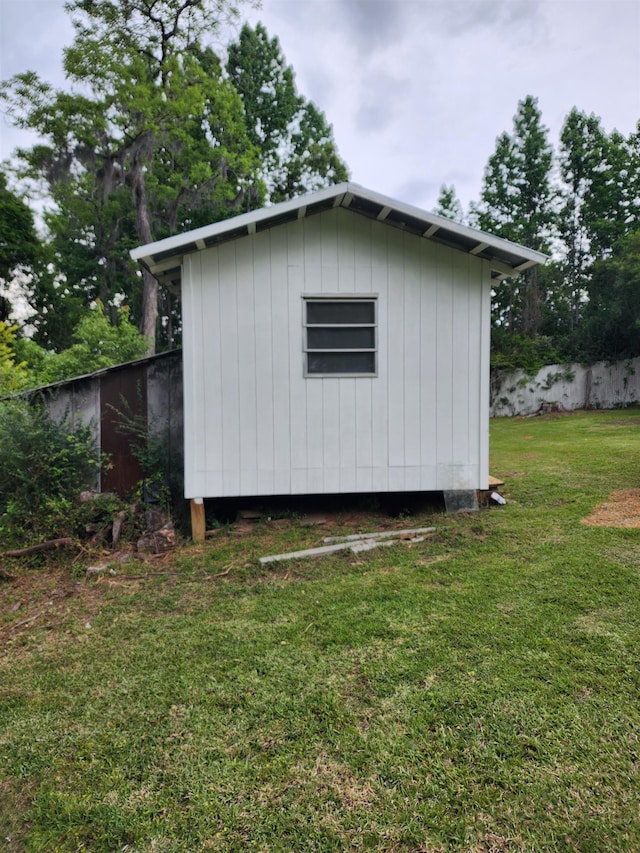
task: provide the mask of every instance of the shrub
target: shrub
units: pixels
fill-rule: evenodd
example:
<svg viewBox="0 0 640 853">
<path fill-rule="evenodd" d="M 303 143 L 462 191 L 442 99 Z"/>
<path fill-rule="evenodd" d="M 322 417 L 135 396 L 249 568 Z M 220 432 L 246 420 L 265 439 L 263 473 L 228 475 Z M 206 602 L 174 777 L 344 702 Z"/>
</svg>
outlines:
<svg viewBox="0 0 640 853">
<path fill-rule="evenodd" d="M 17 359 L 15 350 L 16 344 L 16 326 L 9 326 L 5 321 L 0 321 L 0 395 L 8 395 L 24 387 L 28 382 L 29 375 L 24 364 Z"/>
<path fill-rule="evenodd" d="M 124 306 L 117 309 L 117 321 L 113 324 L 101 302 L 97 301 L 94 307 L 85 312 L 73 332 L 73 345 L 60 352 L 46 351 L 33 340 L 19 339 L 14 343 L 15 355 L 24 360 L 28 368 L 29 387 L 35 387 L 61 381 L 142 357 L 147 353 L 149 343 L 130 320 L 128 307 Z"/>
<path fill-rule="evenodd" d="M 0 539 L 9 542 L 24 542 L 75 534 L 79 516 L 75 510 L 79 493 L 82 489 L 93 485 L 100 467 L 100 454 L 90 429 L 83 427 L 72 429 L 68 422 L 56 423 L 43 406 L 22 400 L 11 400 L 0 403 L 0 533 Z"/>
<path fill-rule="evenodd" d="M 522 369 L 530 376 L 535 375 L 541 367 L 549 364 L 558 363 L 560 359 L 558 354 L 555 350 L 551 339 L 542 335 L 533 338 L 517 333 L 512 333 L 507 329 L 493 327 L 492 331 L 491 350 L 491 366 L 493 370 L 501 370 L 508 372 L 518 369 Z"/>
</svg>

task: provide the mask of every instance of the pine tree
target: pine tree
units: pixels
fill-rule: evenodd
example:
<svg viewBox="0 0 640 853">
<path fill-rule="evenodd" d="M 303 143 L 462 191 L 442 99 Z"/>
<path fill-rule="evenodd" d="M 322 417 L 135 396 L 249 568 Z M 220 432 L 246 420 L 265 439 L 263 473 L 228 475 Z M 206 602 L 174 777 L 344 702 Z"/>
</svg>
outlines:
<svg viewBox="0 0 640 853">
<path fill-rule="evenodd" d="M 258 23 L 254 30 L 246 24 L 242 27 L 238 41 L 229 46 L 227 71 L 242 99 L 249 137 L 261 152 L 262 172 L 271 201 L 277 202 L 348 179 L 348 169 L 338 154 L 332 130 L 324 115 L 312 101 L 308 101 L 298 93 L 293 70 L 286 62 L 278 39 L 269 37 L 264 25 Z"/>
<path fill-rule="evenodd" d="M 464 214 L 462 205 L 457 196 L 454 185 L 447 186 L 443 184 L 440 189 L 437 205 L 432 211 L 436 214 L 460 223 L 464 223 Z"/>
<path fill-rule="evenodd" d="M 537 250 L 546 250 L 553 232 L 554 220 L 554 191 L 551 180 L 553 153 L 536 99 L 529 96 L 519 103 L 511 134 L 504 132 L 498 137 L 494 154 L 490 157 L 485 172 L 480 204 L 472 207 L 472 222 L 481 229 Z M 534 338 L 542 326 L 542 296 L 537 268 L 525 272 L 524 281 L 505 280 L 496 289 L 494 304 L 494 324 L 508 327 L 512 333 L 521 333 Z"/>
</svg>

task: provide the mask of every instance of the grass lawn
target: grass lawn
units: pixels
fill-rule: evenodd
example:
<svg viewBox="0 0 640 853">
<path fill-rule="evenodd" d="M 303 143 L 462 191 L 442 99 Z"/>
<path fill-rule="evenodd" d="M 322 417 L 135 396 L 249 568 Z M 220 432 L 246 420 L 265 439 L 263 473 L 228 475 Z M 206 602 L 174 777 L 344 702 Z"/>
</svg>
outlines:
<svg viewBox="0 0 640 853">
<path fill-rule="evenodd" d="M 85 578 L 78 566 L 51 569 L 5 566 L 15 580 L 0 582 L 0 849 L 10 851 L 262 851 L 272 853 L 319 851 L 640 851 L 640 530 L 585 526 L 580 521 L 614 489 L 640 488 L 640 412 L 629 410 L 491 422 L 492 473 L 504 479 L 507 505 L 468 515 L 419 514 L 391 521 L 399 526 L 436 526 L 425 542 L 260 568 L 257 556 L 314 545 L 331 532 L 350 532 L 348 515 L 320 528 L 304 528 L 296 519 L 260 524 L 249 538 L 224 530 L 202 547 L 187 546 L 167 561 L 119 566 L 116 575 Z M 375 530 L 382 520 L 373 512 L 367 523 Z"/>
</svg>

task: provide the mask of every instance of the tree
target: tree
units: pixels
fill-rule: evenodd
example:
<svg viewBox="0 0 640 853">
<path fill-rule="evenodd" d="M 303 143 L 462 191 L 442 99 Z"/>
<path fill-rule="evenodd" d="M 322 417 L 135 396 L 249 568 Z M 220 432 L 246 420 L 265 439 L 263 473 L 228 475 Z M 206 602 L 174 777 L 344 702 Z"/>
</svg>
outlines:
<svg viewBox="0 0 640 853">
<path fill-rule="evenodd" d="M 622 238 L 640 225 L 640 173 L 636 134 L 627 139 L 617 132 L 606 134 L 598 117 L 581 112 L 574 108 L 566 118 L 560 135 L 559 169 L 562 182 L 560 194 L 561 204 L 558 219 L 560 255 L 557 265 L 561 281 L 556 314 L 566 314 L 567 328 L 564 333 L 570 335 L 582 356 L 585 334 L 590 341 L 587 348 L 593 350 L 593 329 L 599 325 L 595 320 L 596 303 L 604 307 L 599 295 L 588 309 L 588 295 L 595 287 L 594 294 L 600 289 L 597 282 L 592 286 L 592 277 L 597 266 L 597 280 L 602 281 L 614 267 L 601 263 L 613 256 Z M 579 330 L 583 314 L 588 316 L 588 329 Z M 607 309 L 611 322 L 610 305 Z"/>
<path fill-rule="evenodd" d="M 29 376 L 25 363 L 18 360 L 15 349 L 16 343 L 16 326 L 11 326 L 4 321 L 0 321 L 0 397 L 4 397 L 20 390 L 28 384 Z"/>
<path fill-rule="evenodd" d="M 293 69 L 287 64 L 277 38 L 270 39 L 264 26 L 259 23 L 254 30 L 246 24 L 242 27 L 238 41 L 229 45 L 227 71 L 243 102 L 248 133 L 251 140 L 261 151 L 262 176 L 266 183 L 270 199 L 275 202 L 286 200 L 302 193 L 347 180 L 349 171 L 338 155 L 331 126 L 316 105 L 298 94 Z"/>
<path fill-rule="evenodd" d="M 221 210 L 242 209 L 243 202 L 260 203 L 260 186 L 256 181 L 257 151 L 246 136 L 238 94 L 223 78 L 219 62 L 205 42 L 234 10 L 223 0 L 74 0 L 66 4 L 75 28 L 75 42 L 64 52 L 64 69 L 72 91 L 56 91 L 29 72 L 17 76 L 4 85 L 3 94 L 17 125 L 37 131 L 46 143 L 21 153 L 32 174 L 45 179 L 63 217 L 71 211 L 67 258 L 70 271 L 82 268 L 86 246 L 95 251 L 101 271 L 85 272 L 80 279 L 97 297 L 112 293 L 126 260 L 126 249 L 135 243 L 147 243 L 176 229 L 186 209 L 206 208 L 220 219 Z M 140 328 L 154 350 L 158 310 L 157 281 L 147 271 L 143 271 L 139 313 Z"/>
<path fill-rule="evenodd" d="M 633 189 L 638 187 L 637 175 L 631 174 L 637 167 L 630 143 L 622 134 L 615 130 L 609 134 L 600 134 L 594 150 L 597 154 L 589 189 L 585 198 L 585 210 L 592 254 L 595 259 L 602 259 L 610 256 L 619 240 L 628 234 L 638 226 L 638 197 L 633 195 Z"/>
<path fill-rule="evenodd" d="M 558 228 L 563 254 L 560 264 L 560 271 L 562 278 L 562 297 L 568 309 L 569 329 L 573 330 L 578 322 L 580 307 L 583 303 L 589 268 L 592 262 L 591 245 L 592 228 L 589 222 L 590 196 L 601 159 L 605 136 L 598 118 L 593 115 L 588 116 L 573 108 L 565 120 L 560 137 L 559 166 L 563 186 L 561 207 L 558 218 Z"/>
<path fill-rule="evenodd" d="M 71 0 L 66 5 L 74 23 L 75 39 L 63 55 L 68 88 L 57 92 L 29 71 L 5 83 L 0 91 L 16 124 L 36 131 L 43 142 L 20 153 L 24 176 L 41 182 L 55 205 L 44 214 L 51 237 L 51 270 L 31 296 L 37 311 L 36 338 L 46 346 L 66 347 L 82 308 L 98 298 L 109 308 L 124 295 L 152 350 L 155 335 L 163 345 L 172 345 L 180 321 L 175 297 L 158 290 L 155 278 L 129 261 L 129 248 L 263 205 L 268 181 L 273 201 L 347 177 L 346 169 L 336 152 L 331 130 L 320 110 L 296 93 L 292 70 L 286 64 L 276 40 L 269 40 L 264 29 L 244 29 L 243 48 L 238 42 L 237 71 L 249 54 L 259 63 L 258 88 L 249 86 L 250 75 L 242 73 L 242 91 L 208 44 L 220 23 L 236 13 L 228 0 Z M 275 100 L 263 101 L 263 88 L 283 82 Z M 269 123 L 269 133 L 257 132 Z"/>
<path fill-rule="evenodd" d="M 588 301 L 585 307 L 582 334 L 583 358 L 589 361 L 605 359 L 616 360 L 640 356 L 640 229 L 620 239 L 609 258 L 599 260 L 595 262 L 589 284 Z"/>
<path fill-rule="evenodd" d="M 481 229 L 537 250 L 547 250 L 554 223 L 554 191 L 551 181 L 553 153 L 536 99 L 529 96 L 519 103 L 511 134 L 504 132 L 498 137 L 494 154 L 490 157 L 485 171 L 480 203 L 472 207 L 472 222 Z M 524 274 L 524 287 L 521 282 L 507 279 L 496 288 L 494 304 L 494 323 L 508 327 L 513 332 L 535 337 L 540 328 L 542 320 L 542 295 L 536 267 Z"/>
<path fill-rule="evenodd" d="M 447 186 L 443 184 L 441 187 L 438 199 L 437 204 L 433 211 L 436 214 L 460 223 L 464 223 L 464 214 L 462 206 L 457 196 L 454 185 Z"/>
<path fill-rule="evenodd" d="M 39 257 L 40 245 L 36 232 L 33 213 L 26 203 L 8 188 L 6 175 L 0 171 L 0 321 L 7 321 L 13 308 L 8 297 L 8 288 L 13 278 L 20 273 L 26 274 L 36 263 Z"/>
<path fill-rule="evenodd" d="M 103 305 L 99 300 L 91 309 L 84 311 L 73 331 L 71 345 L 59 353 L 48 351 L 29 339 L 18 340 L 15 344 L 16 355 L 22 359 L 24 367 L 28 369 L 30 387 L 34 387 L 64 380 L 139 358 L 145 355 L 147 348 L 146 340 L 129 318 L 128 306 L 117 308 L 115 324 L 107 315 Z"/>
<path fill-rule="evenodd" d="M 627 144 L 627 149 L 629 157 L 629 173 L 628 178 L 625 184 L 628 198 L 627 217 L 627 221 L 629 230 L 636 230 L 640 225 L 640 121 L 639 119 L 634 133 L 630 134 Z"/>
</svg>

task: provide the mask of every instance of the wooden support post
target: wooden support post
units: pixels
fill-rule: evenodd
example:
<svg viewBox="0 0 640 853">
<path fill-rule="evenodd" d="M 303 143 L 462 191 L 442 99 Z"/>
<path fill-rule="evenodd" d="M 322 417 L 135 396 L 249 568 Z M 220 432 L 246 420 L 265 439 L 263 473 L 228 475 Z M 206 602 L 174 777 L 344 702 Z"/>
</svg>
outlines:
<svg viewBox="0 0 640 853">
<path fill-rule="evenodd" d="M 202 498 L 195 498 L 190 501 L 191 512 L 192 539 L 196 542 L 201 542 L 205 540 L 206 529 L 205 516 L 205 510 L 204 503 Z"/>
</svg>

